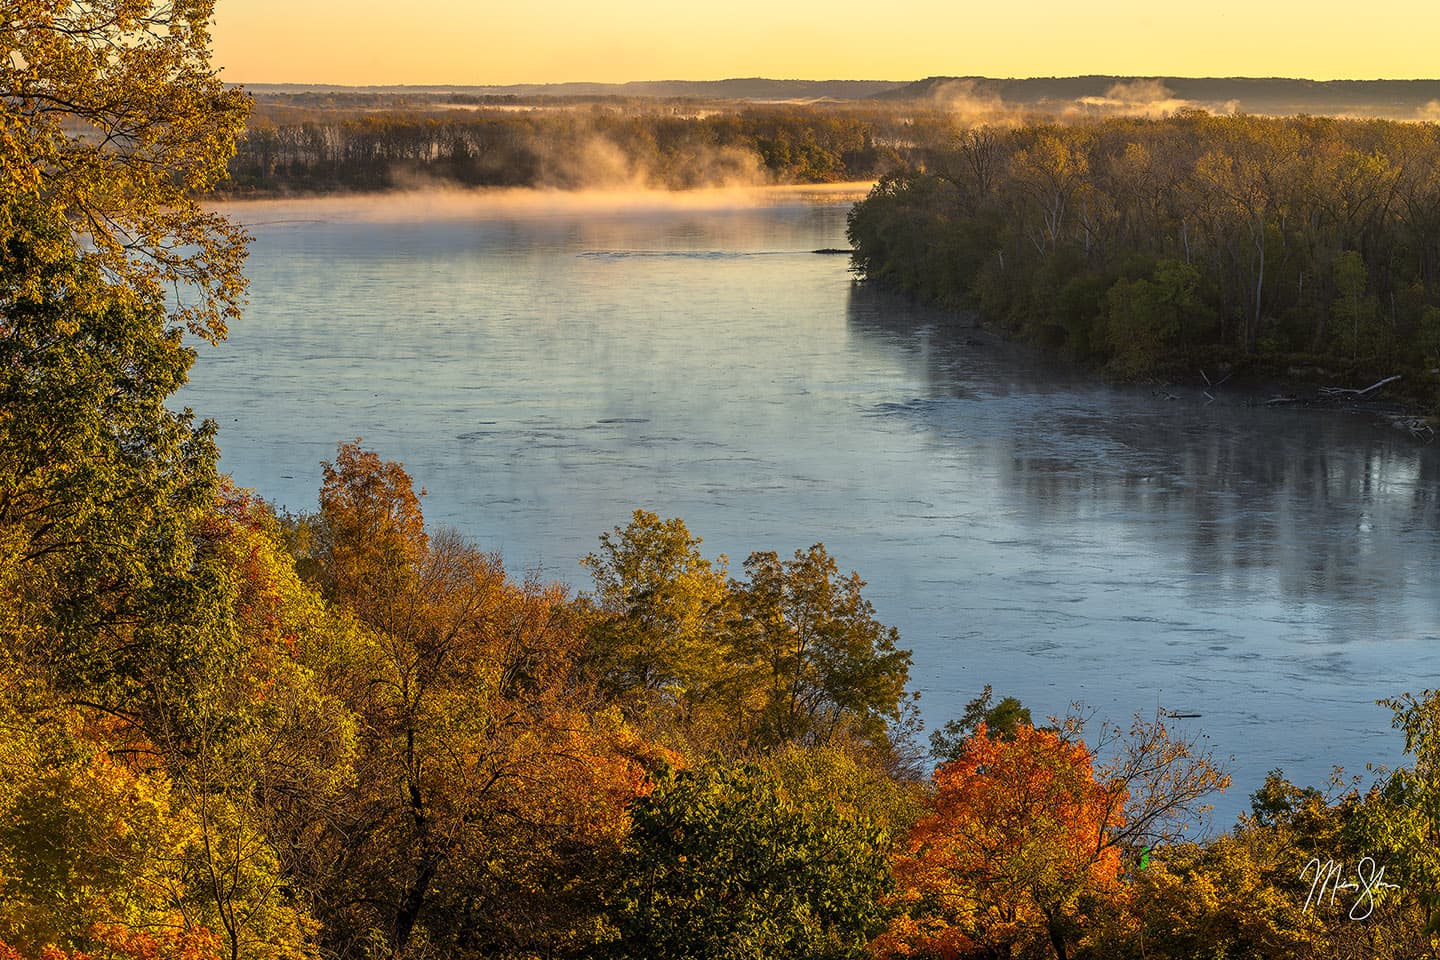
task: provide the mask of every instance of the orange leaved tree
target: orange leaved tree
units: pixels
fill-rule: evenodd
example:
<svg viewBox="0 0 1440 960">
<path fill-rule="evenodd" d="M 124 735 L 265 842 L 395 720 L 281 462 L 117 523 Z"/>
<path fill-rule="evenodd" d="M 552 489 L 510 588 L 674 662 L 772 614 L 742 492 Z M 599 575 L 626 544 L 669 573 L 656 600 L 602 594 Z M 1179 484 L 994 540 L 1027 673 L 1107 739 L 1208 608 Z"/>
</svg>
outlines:
<svg viewBox="0 0 1440 960">
<path fill-rule="evenodd" d="M 917 823 L 894 862 L 898 904 L 904 911 L 871 946 L 878 957 L 909 956 L 937 957 L 1037 955 L 1050 949 L 1062 960 L 1084 931 L 1090 904 L 1119 899 L 1120 850 L 1109 838 L 1123 825 L 1124 783 L 1097 783 L 1087 747 L 1051 731 L 1020 724 L 1012 739 L 990 738 L 983 723 L 954 760 L 937 769 L 928 814 Z"/>
</svg>

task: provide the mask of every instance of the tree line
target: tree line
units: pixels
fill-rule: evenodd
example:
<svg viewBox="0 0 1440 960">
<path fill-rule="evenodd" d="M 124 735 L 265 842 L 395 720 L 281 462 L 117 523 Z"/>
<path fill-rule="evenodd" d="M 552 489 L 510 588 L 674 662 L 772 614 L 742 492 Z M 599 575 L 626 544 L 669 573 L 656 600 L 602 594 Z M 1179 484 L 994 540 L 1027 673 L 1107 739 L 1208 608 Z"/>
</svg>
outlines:
<svg viewBox="0 0 1440 960">
<path fill-rule="evenodd" d="M 1301 361 L 1359 374 L 1400 374 L 1433 387 L 1428 370 L 1440 363 L 1440 125 L 1319 118 L 1222 117 L 1191 110 L 1163 120 L 1123 119 L 1068 125 L 1038 123 L 1009 128 L 978 127 L 957 133 L 919 168 L 884 178 L 850 216 L 856 272 L 930 300 L 978 309 L 986 319 L 1033 343 L 1132 377 L 1195 372 L 1206 365 L 1230 363 L 1280 370 Z"/>
<path fill-rule="evenodd" d="M 895 118 L 884 112 L 796 107 L 688 108 L 689 112 L 600 103 L 583 106 L 436 113 L 396 111 L 364 113 L 319 110 L 305 117 L 289 109 L 252 118 L 229 164 L 230 181 L 223 189 L 230 194 L 392 189 L 430 180 L 468 187 L 642 187 L 668 189 L 771 183 L 816 183 L 871 179 L 902 166 L 915 152 L 916 137 L 927 139 L 935 118 Z"/>
</svg>

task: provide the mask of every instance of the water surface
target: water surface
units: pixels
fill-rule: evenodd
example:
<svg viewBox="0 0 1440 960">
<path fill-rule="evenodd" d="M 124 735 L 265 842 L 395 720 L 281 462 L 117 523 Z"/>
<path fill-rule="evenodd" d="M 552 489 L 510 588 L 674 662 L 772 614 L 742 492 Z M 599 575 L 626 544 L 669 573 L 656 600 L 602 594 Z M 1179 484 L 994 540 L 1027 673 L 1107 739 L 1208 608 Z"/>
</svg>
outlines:
<svg viewBox="0 0 1440 960">
<path fill-rule="evenodd" d="M 983 336 L 958 319 L 852 284 L 846 259 L 809 252 L 844 245 L 845 203 L 776 195 L 681 202 L 538 198 L 523 202 L 413 198 L 375 207 L 349 200 L 231 207 L 253 231 L 251 306 L 221 348 L 204 349 L 182 401 L 220 422 L 223 465 L 241 483 L 295 509 L 314 509 L 321 461 L 353 437 L 406 465 L 425 496 L 425 515 L 505 554 L 508 566 L 585 586 L 578 560 L 637 506 L 682 519 L 735 568 L 752 549 L 790 551 L 823 541 L 845 569 L 858 569 L 880 616 L 914 649 L 913 683 L 932 727 L 957 714 L 985 683 L 1025 701 L 1039 719 L 1081 699 L 1112 720 L 1161 707 L 1201 717 L 1183 722 L 1233 760 L 1236 787 L 1216 805 L 1226 824 L 1272 767 L 1305 784 L 1322 782 L 1333 766 L 1398 761 L 1401 743 L 1374 699 L 1435 685 L 1440 656 L 1439 452 L 1358 416 L 1245 406 L 1237 393 L 1159 398 L 1146 388 L 1110 388 Z"/>
</svg>

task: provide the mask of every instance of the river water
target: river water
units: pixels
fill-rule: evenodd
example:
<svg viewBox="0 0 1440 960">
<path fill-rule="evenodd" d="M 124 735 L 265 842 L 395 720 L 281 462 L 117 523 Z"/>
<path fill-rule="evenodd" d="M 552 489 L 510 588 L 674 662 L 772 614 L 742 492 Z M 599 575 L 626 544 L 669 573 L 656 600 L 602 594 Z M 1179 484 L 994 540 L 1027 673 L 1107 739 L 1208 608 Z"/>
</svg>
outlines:
<svg viewBox="0 0 1440 960">
<path fill-rule="evenodd" d="M 180 401 L 220 422 L 224 469 L 269 499 L 298 510 L 314 509 L 322 461 L 353 437 L 406 466 L 426 495 L 425 516 L 504 554 L 508 567 L 586 586 L 578 560 L 637 507 L 683 518 L 709 554 L 727 553 L 734 570 L 751 550 L 791 551 L 819 542 L 869 583 L 866 594 L 914 652 L 912 682 L 931 727 L 959 713 L 984 684 L 1023 700 L 1039 720 L 1081 699 L 1105 719 L 1169 708 L 1229 761 L 1236 785 L 1216 803 L 1216 827 L 1228 826 L 1271 767 L 1302 783 L 1322 783 L 1337 763 L 1351 772 L 1401 759 L 1401 740 L 1375 699 L 1440 685 L 1440 452 L 1357 415 L 1247 406 L 1233 389 L 1167 399 L 1146 388 L 1112 388 L 987 337 L 958 319 L 852 283 L 847 258 L 810 252 L 845 245 L 843 197 L 772 191 L 677 198 L 437 195 L 245 204 L 227 210 L 253 230 L 250 307 L 221 348 L 205 348 Z"/>
</svg>

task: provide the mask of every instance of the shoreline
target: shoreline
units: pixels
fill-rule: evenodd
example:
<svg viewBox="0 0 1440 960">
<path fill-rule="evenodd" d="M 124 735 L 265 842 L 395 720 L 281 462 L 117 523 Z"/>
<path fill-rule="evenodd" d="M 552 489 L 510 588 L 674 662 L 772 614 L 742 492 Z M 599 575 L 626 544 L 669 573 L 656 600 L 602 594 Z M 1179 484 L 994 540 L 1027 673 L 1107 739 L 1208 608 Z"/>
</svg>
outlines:
<svg viewBox="0 0 1440 960">
<path fill-rule="evenodd" d="M 1440 431 L 1440 369 L 1417 371 L 1435 381 L 1426 385 L 1413 370 L 1372 375 L 1371 369 L 1348 361 L 1308 354 L 1235 356 L 1217 352 L 1209 356 L 1190 355 L 1167 361 L 1162 368 L 1148 375 L 1127 377 L 1108 372 L 1104 367 L 1057 354 L 1012 333 L 974 309 L 936 303 L 880 280 L 857 278 L 856 282 L 951 315 L 958 328 L 981 332 L 1011 346 L 1032 352 L 1035 357 L 1099 383 L 1136 388 L 1150 388 L 1158 400 L 1183 400 L 1186 392 L 1202 403 L 1230 401 L 1227 405 L 1250 407 L 1282 407 L 1366 415 L 1422 443 L 1434 442 Z M 1346 394 L 1363 393 L 1363 398 L 1346 399 Z"/>
</svg>

